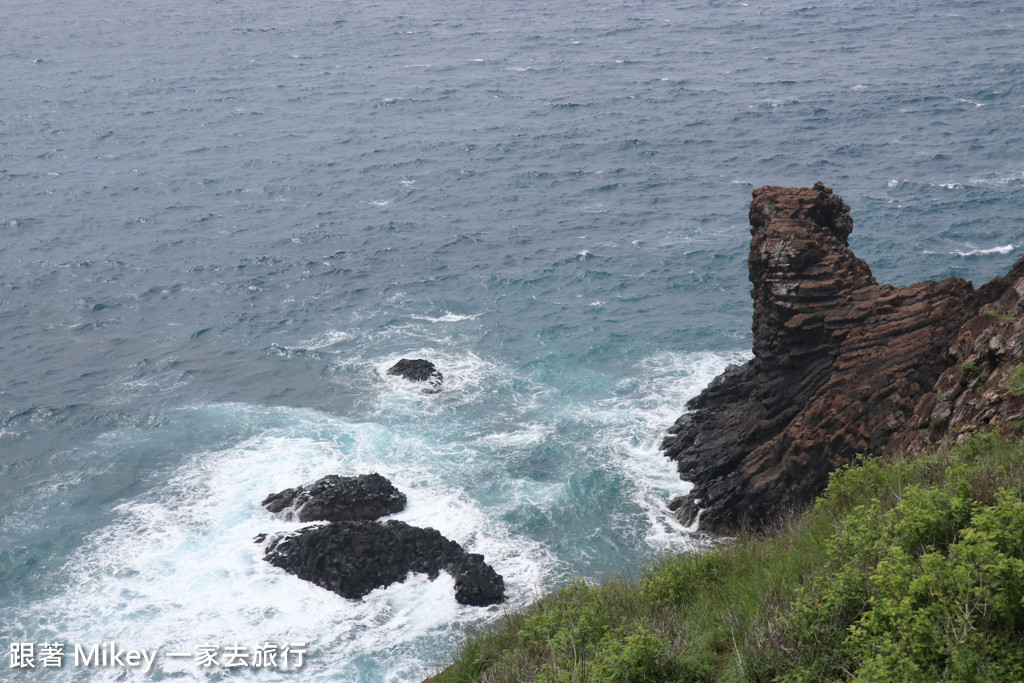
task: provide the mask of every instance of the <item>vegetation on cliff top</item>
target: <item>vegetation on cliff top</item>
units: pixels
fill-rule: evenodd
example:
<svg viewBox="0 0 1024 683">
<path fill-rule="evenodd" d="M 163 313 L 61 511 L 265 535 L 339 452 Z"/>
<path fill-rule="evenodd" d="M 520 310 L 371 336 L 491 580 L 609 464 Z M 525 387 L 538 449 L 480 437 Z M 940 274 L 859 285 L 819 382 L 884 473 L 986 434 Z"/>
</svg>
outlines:
<svg viewBox="0 0 1024 683">
<path fill-rule="evenodd" d="M 833 474 L 827 490 L 808 513 L 790 518 L 771 535 L 745 535 L 713 551 L 668 558 L 645 568 L 639 581 L 621 579 L 593 586 L 577 580 L 464 642 L 456 662 L 434 678 L 439 683 L 478 681 L 537 681 L 547 683 L 598 681 L 811 681 L 822 680 L 933 681 L 1024 681 L 1024 515 L 1024 441 L 990 434 L 970 436 L 964 443 L 932 449 L 888 462 L 870 458 Z"/>
</svg>

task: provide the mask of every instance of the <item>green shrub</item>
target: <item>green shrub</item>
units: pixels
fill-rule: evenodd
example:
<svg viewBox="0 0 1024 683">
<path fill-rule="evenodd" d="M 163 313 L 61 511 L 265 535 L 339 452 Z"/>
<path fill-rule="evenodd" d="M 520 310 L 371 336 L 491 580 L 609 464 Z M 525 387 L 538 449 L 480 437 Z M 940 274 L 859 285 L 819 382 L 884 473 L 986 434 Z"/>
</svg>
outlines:
<svg viewBox="0 0 1024 683">
<path fill-rule="evenodd" d="M 851 629 L 847 644 L 862 663 L 859 674 L 870 680 L 1024 680 L 1024 651 L 1018 646 L 1024 629 L 1024 505 L 1015 494 L 1003 489 L 994 505 L 978 509 L 957 543 L 950 545 L 947 552 L 933 551 L 915 555 L 898 546 L 891 547 L 870 578 L 874 588 L 869 609 Z M 1016 639 L 1017 646 L 1003 649 Z"/>
<path fill-rule="evenodd" d="M 635 625 L 630 627 L 620 628 L 606 634 L 599 643 L 594 660 L 593 671 L 593 680 L 612 683 L 640 683 L 676 680 L 674 669 L 670 656 L 670 645 L 664 637 L 653 633 L 642 625 Z M 705 675 L 710 676 L 710 669 Z"/>
<path fill-rule="evenodd" d="M 1013 373 L 1007 381 L 1006 386 L 1009 391 L 1014 395 L 1018 397 L 1024 395 L 1024 363 L 1017 364 Z"/>
<path fill-rule="evenodd" d="M 1009 642 L 1024 635 L 1024 507 L 1019 469 L 1004 468 L 1005 463 L 1020 466 L 1020 449 L 1014 447 L 1014 463 L 1006 463 L 1005 443 L 995 434 L 975 436 L 949 456 L 931 454 L 909 464 L 911 472 L 899 462 L 891 468 L 875 464 L 839 475 L 824 498 L 872 478 L 875 493 L 898 492 L 898 501 L 886 511 L 886 495 L 856 507 L 843 517 L 828 553 L 828 570 L 815 577 L 794 603 L 793 613 L 782 621 L 789 638 L 793 668 L 779 672 L 780 681 L 815 680 L 848 677 L 871 681 L 1024 680 L 1024 655 L 1019 648 L 999 653 Z M 985 504 L 994 481 L 1013 484 L 1013 489 L 998 489 L 990 505 Z M 902 485 L 908 475 L 918 483 Z"/>
<path fill-rule="evenodd" d="M 967 360 L 960 365 L 960 370 L 963 375 L 968 378 L 976 376 L 981 372 L 977 362 L 973 360 Z"/>
<path fill-rule="evenodd" d="M 602 638 L 609 628 L 611 615 L 599 598 L 600 587 L 588 585 L 581 578 L 576 578 L 563 588 L 535 605 L 518 629 L 518 637 L 522 647 L 537 650 L 543 656 L 550 656 L 561 665 L 564 658 L 570 660 L 568 669 L 574 668 L 578 660 L 586 657 L 588 647 Z"/>
<path fill-rule="evenodd" d="M 646 567 L 641 581 L 641 592 L 645 600 L 655 604 L 659 603 L 668 606 L 679 606 L 688 604 L 697 596 L 707 591 L 711 585 L 717 581 L 725 565 L 725 558 L 721 552 L 702 552 L 684 555 Z"/>
</svg>

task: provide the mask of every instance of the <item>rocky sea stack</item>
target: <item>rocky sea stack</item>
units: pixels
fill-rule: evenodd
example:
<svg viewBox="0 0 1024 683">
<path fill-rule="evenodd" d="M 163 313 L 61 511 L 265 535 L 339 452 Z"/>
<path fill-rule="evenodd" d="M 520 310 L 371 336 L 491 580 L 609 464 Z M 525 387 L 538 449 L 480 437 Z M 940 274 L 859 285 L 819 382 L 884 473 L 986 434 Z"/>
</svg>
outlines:
<svg viewBox="0 0 1024 683">
<path fill-rule="evenodd" d="M 699 517 L 701 530 L 726 533 L 746 524 L 758 527 L 780 513 L 807 505 L 823 490 L 830 472 L 862 453 L 885 454 L 913 443 L 929 425 L 933 433 L 986 416 L 1019 414 L 1019 408 L 1000 411 L 990 402 L 983 408 L 963 407 L 964 374 L 974 373 L 969 382 L 1007 380 L 1020 360 L 1020 330 L 1015 329 L 1017 305 L 1024 292 L 1024 258 L 1008 274 L 976 290 L 971 283 L 954 277 L 899 287 L 877 284 L 867 264 L 850 252 L 847 240 L 853 226 L 848 205 L 821 182 L 812 188 L 762 187 L 754 191 L 749 213 L 752 237 L 748 261 L 753 300 L 753 359 L 742 366 L 731 366 L 690 402 L 661 445 L 666 455 L 676 461 L 682 478 L 695 482 L 693 492 L 671 505 L 686 524 Z M 994 391 L 999 406 L 1008 391 Z M 981 313 L 991 303 L 991 314 Z M 968 405 L 980 403 L 969 396 Z"/>
</svg>

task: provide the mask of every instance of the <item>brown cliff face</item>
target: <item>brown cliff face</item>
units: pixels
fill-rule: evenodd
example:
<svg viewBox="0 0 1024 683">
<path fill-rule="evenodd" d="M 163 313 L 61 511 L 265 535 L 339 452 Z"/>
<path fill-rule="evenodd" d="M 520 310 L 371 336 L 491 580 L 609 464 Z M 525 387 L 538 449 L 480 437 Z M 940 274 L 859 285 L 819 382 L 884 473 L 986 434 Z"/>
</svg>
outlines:
<svg viewBox="0 0 1024 683">
<path fill-rule="evenodd" d="M 935 443 L 959 439 L 968 431 L 997 428 L 1014 432 L 1024 430 L 1024 298 L 1024 258 L 1018 260 L 1010 272 L 979 289 L 980 299 L 987 302 L 960 329 L 949 350 L 948 365 L 931 390 L 920 398 L 911 417 L 889 442 L 889 451 L 910 451 L 930 442 Z"/>
<path fill-rule="evenodd" d="M 954 278 L 899 287 L 877 284 L 866 264 L 851 252 L 846 239 L 853 228 L 848 206 L 820 182 L 812 188 L 763 187 L 754 191 L 750 212 L 752 238 L 749 256 L 749 276 L 752 283 L 754 358 L 744 365 L 730 367 L 687 405 L 688 411 L 673 425 L 662 445 L 667 456 L 677 461 L 681 477 L 696 483 L 690 495 L 673 503 L 681 520 L 689 524 L 699 513 L 701 530 L 727 532 L 746 522 L 757 527 L 782 511 L 808 504 L 824 488 L 829 473 L 861 453 L 884 453 L 894 434 L 908 423 L 919 401 L 949 365 L 948 352 L 964 324 L 979 310 L 979 295 L 992 296 L 1001 287 L 995 282 L 976 293 L 970 283 Z"/>
</svg>

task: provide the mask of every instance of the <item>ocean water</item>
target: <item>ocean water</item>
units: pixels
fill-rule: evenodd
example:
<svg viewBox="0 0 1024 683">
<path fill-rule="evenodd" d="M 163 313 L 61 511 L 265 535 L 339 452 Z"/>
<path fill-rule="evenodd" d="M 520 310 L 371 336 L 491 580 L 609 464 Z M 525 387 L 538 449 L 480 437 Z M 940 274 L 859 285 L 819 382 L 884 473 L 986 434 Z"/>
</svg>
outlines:
<svg viewBox="0 0 1024 683">
<path fill-rule="evenodd" d="M 981 284 L 1024 254 L 1024 6 L 1007 2 L 937 0 L 885 3 L 587 1 L 395 2 L 302 0 L 18 3 L 0 0 L 0 646 L 47 643 L 160 650 L 154 673 L 73 665 L 17 670 L 0 661 L 2 680 L 212 680 L 417 681 L 447 661 L 462 637 L 577 575 L 591 581 L 630 572 L 657 555 L 694 548 L 694 536 L 667 513 L 664 502 L 688 489 L 655 447 L 684 404 L 726 365 L 750 357 L 750 303 L 745 266 L 750 190 L 763 184 L 831 184 L 854 209 L 853 247 L 882 281 L 900 284 L 955 274 Z M 258 506 L 265 494 L 329 475 L 373 472 L 387 476 L 408 495 L 409 507 L 394 517 L 438 530 L 486 558 L 507 579 L 508 605 L 481 609 L 455 604 L 451 577 L 415 577 L 354 602 L 323 591 L 263 563 L 254 535 L 291 528 Z M 166 653 L 262 644 L 306 644 L 302 669 L 206 668 Z M 384 373 L 400 357 L 433 359 L 445 376 L 444 392 L 432 396 Z"/>
</svg>

